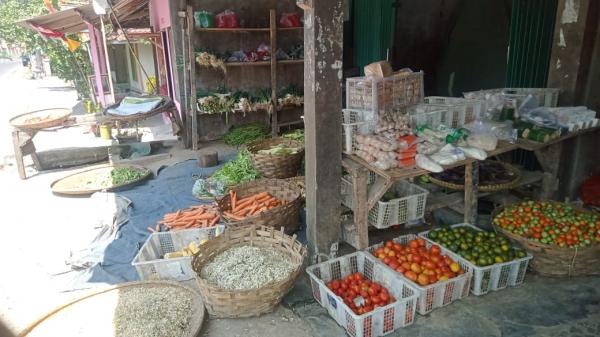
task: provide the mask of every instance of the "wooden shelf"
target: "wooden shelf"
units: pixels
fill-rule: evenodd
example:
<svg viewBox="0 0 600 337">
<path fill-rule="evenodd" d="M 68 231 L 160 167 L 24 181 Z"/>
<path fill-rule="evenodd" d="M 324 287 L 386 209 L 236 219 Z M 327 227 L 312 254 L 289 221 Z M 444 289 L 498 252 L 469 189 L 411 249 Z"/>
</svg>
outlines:
<svg viewBox="0 0 600 337">
<path fill-rule="evenodd" d="M 270 28 L 265 28 L 195 28 L 196 31 L 201 32 L 219 32 L 240 33 L 263 32 L 270 32 Z M 303 27 L 293 27 L 289 28 L 277 28 L 278 31 L 299 31 L 303 30 Z"/>
<path fill-rule="evenodd" d="M 225 65 L 229 67 L 233 67 L 252 66 L 270 66 L 272 62 L 268 61 L 259 61 L 257 62 L 225 62 Z M 304 63 L 304 59 L 299 59 L 297 60 L 285 60 L 277 61 L 277 64 L 302 64 Z"/>
</svg>

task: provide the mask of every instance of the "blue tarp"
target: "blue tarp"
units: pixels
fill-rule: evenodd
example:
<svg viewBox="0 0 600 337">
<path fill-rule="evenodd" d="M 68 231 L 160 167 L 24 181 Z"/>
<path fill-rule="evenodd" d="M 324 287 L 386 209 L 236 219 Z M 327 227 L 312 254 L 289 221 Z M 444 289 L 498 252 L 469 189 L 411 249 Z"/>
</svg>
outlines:
<svg viewBox="0 0 600 337">
<path fill-rule="evenodd" d="M 129 221 L 121 227 L 116 239 L 107 246 L 102 263 L 91 268 L 87 273 L 88 282 L 120 283 L 139 279 L 136 270 L 131 264 L 140 247 L 144 244 L 149 235 L 148 227 L 154 227 L 158 221 L 162 219 L 164 214 L 202 203 L 192 195 L 192 189 L 194 182 L 194 175 L 202 177 L 208 177 L 226 162 L 233 159 L 236 155 L 230 155 L 222 158 L 219 166 L 211 168 L 199 168 L 196 160 L 190 160 L 167 167 L 161 169 L 156 177 L 132 189 L 115 193 L 133 201 L 128 213 Z"/>
</svg>

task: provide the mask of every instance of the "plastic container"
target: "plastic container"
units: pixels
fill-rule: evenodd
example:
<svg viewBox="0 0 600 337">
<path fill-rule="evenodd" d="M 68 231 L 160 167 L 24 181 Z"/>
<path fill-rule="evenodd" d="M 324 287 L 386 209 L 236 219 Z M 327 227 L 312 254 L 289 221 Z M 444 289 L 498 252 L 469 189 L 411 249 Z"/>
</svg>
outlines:
<svg viewBox="0 0 600 337">
<path fill-rule="evenodd" d="M 377 262 L 375 258 L 363 252 L 358 252 L 308 267 L 306 271 L 310 277 L 313 295 L 316 301 L 327 310 L 337 323 L 345 329 L 350 336 L 361 337 L 373 337 L 387 335 L 397 329 L 410 325 L 414 322 L 417 298 L 417 292 L 415 288 L 388 268 Z M 386 288 L 392 296 L 396 298 L 395 302 L 362 315 L 357 315 L 344 303 L 342 298 L 336 295 L 326 286 L 327 282 L 336 279 L 341 279 L 350 274 L 361 272 L 365 278 L 379 283 Z"/>
<path fill-rule="evenodd" d="M 349 109 L 344 109 L 342 112 L 342 136 L 343 152 L 347 154 L 353 154 L 356 149 L 357 144 L 356 141 L 356 136 L 359 134 L 372 134 L 375 130 L 377 122 L 377 115 L 372 111 Z"/>
<path fill-rule="evenodd" d="M 490 291 L 495 291 L 503 289 L 510 286 L 516 286 L 522 284 L 524 280 L 528 264 L 532 257 L 528 252 L 527 257 L 506 262 L 483 267 L 477 266 L 469 261 L 456 254 L 457 257 L 464 269 L 472 274 L 471 291 L 474 295 L 479 296 L 487 294 Z M 457 224 L 450 227 L 470 227 L 478 231 L 483 231 L 475 226 L 467 224 Z M 431 242 L 436 242 L 428 238 L 429 230 L 418 234 Z"/>
<path fill-rule="evenodd" d="M 416 220 L 422 219 L 424 216 L 428 191 L 414 184 L 404 181 L 398 181 L 391 187 L 396 190 L 396 194 L 404 196 L 386 202 L 380 201 L 369 211 L 368 218 L 368 224 L 377 228 L 382 229 Z M 342 204 L 350 209 L 354 209 L 353 205 L 352 182 L 348 177 L 342 177 Z"/>
<path fill-rule="evenodd" d="M 430 96 L 424 98 L 424 102 L 430 105 L 448 109 L 448 113 L 445 120 L 442 120 L 442 124 L 455 128 L 461 127 L 477 119 L 482 118 L 484 114 L 485 102 L 484 100 L 476 99 L 469 99 L 452 97 Z"/>
<path fill-rule="evenodd" d="M 443 123 L 443 122 L 448 120 L 449 111 L 447 107 L 443 107 L 425 104 L 417 104 L 419 105 L 412 106 L 408 108 L 408 112 L 410 116 L 411 120 L 411 124 L 413 128 L 414 128 L 424 125 L 428 125 L 431 129 L 435 129 Z"/>
<path fill-rule="evenodd" d="M 192 256 L 186 257 L 167 259 L 163 258 L 165 254 L 178 251 L 188 246 L 189 242 L 195 242 L 199 244 L 201 241 L 211 239 L 223 233 L 225 229 L 225 225 L 220 225 L 208 228 L 201 228 L 184 230 L 172 232 L 161 232 L 151 234 L 131 263 L 136 269 L 141 280 L 174 280 L 181 281 L 194 279 L 195 275 L 191 265 Z"/>
<path fill-rule="evenodd" d="M 539 106 L 552 107 L 558 106 L 558 100 L 560 92 L 560 89 L 554 88 L 505 88 L 501 89 L 490 89 L 463 93 L 465 98 L 487 100 L 491 95 L 503 93 L 506 98 L 515 100 L 517 104 L 516 105 L 518 108 L 524 102 L 528 95 L 531 95 L 537 98 Z"/>
<path fill-rule="evenodd" d="M 419 295 L 416 309 L 419 314 L 425 315 L 437 308 L 443 307 L 463 298 L 469 295 L 471 276 L 470 272 L 464 267 L 465 273 L 448 280 L 435 283 L 424 287 L 417 284 L 406 278 L 401 274 L 394 271 L 377 258 L 373 257 L 378 261 L 376 262 L 390 271 L 401 277 L 413 287 L 417 289 Z M 417 238 L 417 235 L 411 234 L 401 236 L 392 240 L 403 245 L 407 245 L 409 241 Z M 459 256 L 440 246 L 442 255 L 447 255 L 460 264 Z M 370 247 L 366 250 L 371 253 L 384 245 L 381 243 Z M 433 243 L 427 242 L 426 246 L 429 248 Z"/>
<path fill-rule="evenodd" d="M 346 108 L 364 110 L 374 111 L 380 114 L 409 106 L 415 104 L 422 103 L 424 95 L 423 72 L 399 73 L 385 78 L 361 77 L 348 78 L 346 81 Z"/>
</svg>

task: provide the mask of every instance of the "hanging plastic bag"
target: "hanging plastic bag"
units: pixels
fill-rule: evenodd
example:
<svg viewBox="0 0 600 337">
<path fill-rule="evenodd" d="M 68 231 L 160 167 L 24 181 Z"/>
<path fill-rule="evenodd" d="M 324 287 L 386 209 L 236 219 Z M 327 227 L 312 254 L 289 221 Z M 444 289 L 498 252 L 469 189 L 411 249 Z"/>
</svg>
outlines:
<svg viewBox="0 0 600 337">
<path fill-rule="evenodd" d="M 281 15 L 280 22 L 280 26 L 283 28 L 289 28 L 300 27 L 301 25 L 301 18 L 299 13 L 284 13 Z"/>
<path fill-rule="evenodd" d="M 239 24 L 238 19 L 236 13 L 230 10 L 225 10 L 224 12 L 217 14 L 215 18 L 217 28 L 239 28 Z"/>
<path fill-rule="evenodd" d="M 194 12 L 195 24 L 196 27 L 201 28 L 210 28 L 214 27 L 215 22 L 215 18 L 213 13 L 212 12 L 204 11 L 196 11 L 198 12 Z"/>
</svg>

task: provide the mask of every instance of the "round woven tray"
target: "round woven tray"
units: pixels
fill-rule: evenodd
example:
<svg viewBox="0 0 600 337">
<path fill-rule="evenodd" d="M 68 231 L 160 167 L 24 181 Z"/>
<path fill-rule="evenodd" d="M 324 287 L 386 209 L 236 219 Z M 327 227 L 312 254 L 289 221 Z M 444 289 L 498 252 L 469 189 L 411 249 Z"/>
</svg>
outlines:
<svg viewBox="0 0 600 337">
<path fill-rule="evenodd" d="M 582 248 L 566 248 L 551 244 L 545 244 L 522 237 L 497 226 L 492 222 L 492 225 L 496 231 L 504 235 L 513 241 L 518 243 L 531 254 L 533 258 L 530 263 L 531 269 L 538 273 L 546 276 L 561 277 L 593 275 L 600 275 L 600 244 L 594 244 L 590 246 Z M 495 209 L 492 214 L 492 220 L 506 207 L 502 206 Z"/>
<path fill-rule="evenodd" d="M 238 185 L 230 189 L 236 193 L 237 198 L 241 199 L 262 192 L 267 192 L 278 199 L 286 202 L 285 204 L 266 211 L 254 216 L 248 217 L 241 220 L 235 220 L 228 217 L 223 213 L 231 211 L 231 200 L 229 194 L 217 200 L 218 207 L 222 217 L 229 226 L 245 226 L 252 225 L 274 227 L 276 228 L 283 227 L 287 233 L 291 233 L 298 229 L 299 223 L 299 214 L 302 203 L 301 193 L 296 184 L 280 179 L 261 179 L 254 181 Z"/>
<path fill-rule="evenodd" d="M 13 127 L 24 130 L 37 130 L 55 127 L 63 125 L 66 120 L 70 117 L 72 110 L 65 108 L 52 108 L 50 109 L 46 109 L 34 111 L 19 115 L 12 118 L 9 122 Z"/>
<path fill-rule="evenodd" d="M 120 103 L 113 104 L 104 110 L 104 114 L 114 121 L 133 122 L 145 119 L 161 113 L 168 112 L 174 109 L 175 105 L 169 97 L 165 97 L 161 96 L 164 100 L 155 108 L 147 112 L 142 112 L 130 115 L 124 116 L 120 115 L 112 114 L 107 111 L 110 109 L 114 109 L 118 107 Z"/>
<path fill-rule="evenodd" d="M 282 179 L 294 177 L 297 175 L 302 163 L 302 160 L 304 156 L 304 146 L 301 142 L 289 139 L 281 138 L 274 138 L 272 139 L 258 140 L 248 144 L 247 148 L 250 153 L 254 167 L 260 172 L 263 177 L 268 178 L 273 178 Z M 258 154 L 258 151 L 271 149 L 272 147 L 283 143 L 285 146 L 302 149 L 298 153 L 290 155 L 272 155 Z"/>
<path fill-rule="evenodd" d="M 115 307 L 115 299 L 118 295 L 118 291 L 128 288 L 140 288 L 173 287 L 187 291 L 192 301 L 192 306 L 190 316 L 190 321 L 186 330 L 182 337 L 193 337 L 198 335 L 202 326 L 204 315 L 204 304 L 200 295 L 197 291 L 176 282 L 162 281 L 140 281 L 121 284 L 95 291 L 56 308 L 31 324 L 18 334 L 19 337 L 31 336 L 52 336 L 51 332 L 45 330 L 45 323 L 62 326 L 77 324 L 87 326 L 89 321 L 93 324 L 107 322 L 110 324 L 100 324 L 99 329 L 106 329 L 105 334 L 98 331 L 98 335 L 109 337 L 115 336 L 113 327 L 110 323 L 113 319 Z M 78 310 L 80 313 L 84 308 L 89 309 L 84 312 L 83 317 L 76 318 Z M 74 322 L 66 319 L 70 315 L 75 315 Z M 50 322 L 54 320 L 60 320 L 56 322 Z"/>
<path fill-rule="evenodd" d="M 99 191 L 107 191 L 124 190 L 132 187 L 142 182 L 152 176 L 152 171 L 144 167 L 136 165 L 106 165 L 108 166 L 97 167 L 92 169 L 81 171 L 56 180 L 50 185 L 53 193 L 61 195 L 72 195 L 79 196 L 90 195 Z M 114 185 L 107 187 L 95 186 L 87 184 L 87 183 L 107 174 L 113 169 L 119 167 L 126 167 L 124 166 L 135 168 L 135 169 L 145 171 L 145 175 L 138 179 L 133 181 L 118 185 Z"/>
<path fill-rule="evenodd" d="M 504 190 L 511 189 L 517 186 L 521 177 L 520 171 L 516 168 L 509 164 L 501 162 L 504 167 L 515 175 L 515 179 L 510 182 L 501 184 L 483 185 L 478 185 L 478 191 L 487 192 L 491 192 Z M 464 184 L 457 184 L 449 182 L 435 178 L 431 175 L 429 175 L 429 180 L 433 183 L 441 187 L 454 190 L 464 190 Z"/>
<path fill-rule="evenodd" d="M 202 246 L 200 252 L 193 257 L 192 267 L 196 274 L 196 278 L 206 309 L 211 316 L 226 318 L 251 317 L 272 311 L 280 302 L 283 297 L 290 289 L 301 271 L 306 252 L 306 248 L 296 240 L 296 236 L 288 236 L 282 231 L 277 231 L 273 227 L 255 226 L 240 228 L 228 228 L 225 233 L 209 241 Z M 245 245 L 263 247 L 275 250 L 288 257 L 292 262 L 297 264 L 296 268 L 286 279 L 268 284 L 258 289 L 239 291 L 221 289 L 203 279 L 199 276 L 202 268 L 220 254 L 230 248 Z"/>
</svg>

